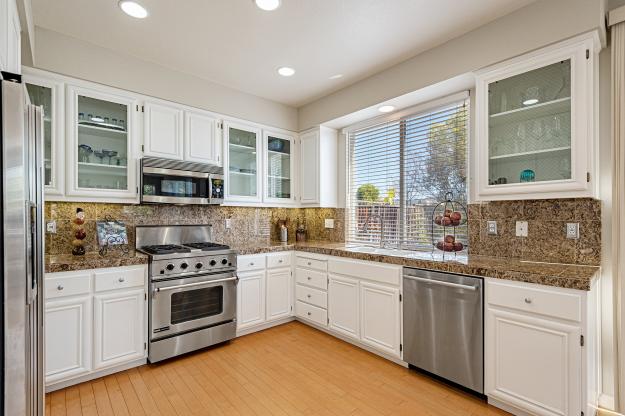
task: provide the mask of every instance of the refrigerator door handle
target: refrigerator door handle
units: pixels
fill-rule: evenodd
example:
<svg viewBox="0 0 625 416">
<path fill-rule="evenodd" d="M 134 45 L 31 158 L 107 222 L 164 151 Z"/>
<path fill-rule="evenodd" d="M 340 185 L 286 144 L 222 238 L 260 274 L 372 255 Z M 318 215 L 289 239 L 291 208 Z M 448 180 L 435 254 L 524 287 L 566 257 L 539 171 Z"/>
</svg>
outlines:
<svg viewBox="0 0 625 416">
<path fill-rule="evenodd" d="M 26 221 L 26 230 L 27 234 L 25 239 L 27 248 L 27 253 L 25 257 L 26 263 L 27 278 L 26 287 L 26 303 L 30 304 L 36 299 L 38 290 L 37 274 L 39 273 L 38 258 L 38 247 L 36 227 L 37 223 L 37 205 L 31 201 L 26 201 L 25 205 Z"/>
</svg>

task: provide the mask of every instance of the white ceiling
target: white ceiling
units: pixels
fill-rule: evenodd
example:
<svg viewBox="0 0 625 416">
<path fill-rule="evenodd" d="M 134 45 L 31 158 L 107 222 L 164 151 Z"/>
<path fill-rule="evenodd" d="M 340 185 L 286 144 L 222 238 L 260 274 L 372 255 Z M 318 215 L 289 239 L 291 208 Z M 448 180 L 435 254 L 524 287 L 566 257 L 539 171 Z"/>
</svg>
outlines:
<svg viewBox="0 0 625 416">
<path fill-rule="evenodd" d="M 151 62 L 278 102 L 298 107 L 378 72 L 528 4 L 533 0 L 282 0 L 282 6 L 274 12 L 260 11 L 251 0 L 138 0 L 151 13 L 147 19 L 139 20 L 126 16 L 117 6 L 117 0 L 32 0 L 35 24 L 68 35 Z M 291 66 L 297 71 L 293 77 L 285 78 L 275 73 L 278 66 Z M 335 74 L 344 74 L 338 81 L 328 79 Z"/>
</svg>

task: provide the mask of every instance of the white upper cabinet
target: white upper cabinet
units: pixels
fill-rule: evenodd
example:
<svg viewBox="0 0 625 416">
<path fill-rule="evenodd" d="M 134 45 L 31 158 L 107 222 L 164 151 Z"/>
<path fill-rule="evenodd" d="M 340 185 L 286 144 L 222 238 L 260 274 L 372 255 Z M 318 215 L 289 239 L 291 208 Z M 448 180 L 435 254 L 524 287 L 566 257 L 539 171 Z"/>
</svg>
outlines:
<svg viewBox="0 0 625 416">
<path fill-rule="evenodd" d="M 73 197 L 103 198 L 127 201 L 135 200 L 137 196 L 137 102 L 133 96 L 121 94 L 118 90 L 98 89 L 69 85 L 67 89 L 67 116 L 66 127 L 67 141 L 66 156 L 67 160 L 66 181 L 66 195 Z"/>
<path fill-rule="evenodd" d="M 46 197 L 53 196 L 60 196 L 64 194 L 65 167 L 64 102 L 64 84 L 43 76 L 39 76 L 33 71 L 25 69 L 24 80 L 32 105 L 43 106 L 44 124 L 43 128 L 44 144 L 44 181 Z"/>
<path fill-rule="evenodd" d="M 209 113 L 202 112 L 198 110 L 189 110 L 184 112 L 184 159 L 188 161 L 221 165 L 222 161 L 221 152 L 221 131 L 219 127 L 219 120 Z"/>
<path fill-rule="evenodd" d="M 144 142 L 143 155 L 147 156 L 180 160 L 183 160 L 183 112 L 182 108 L 172 103 L 166 103 L 159 101 L 145 101 L 143 106 L 144 116 Z"/>
<path fill-rule="evenodd" d="M 321 126 L 300 135 L 300 203 L 305 206 L 336 207 L 338 202 L 338 175 L 337 157 L 338 147 L 336 130 Z"/>
<path fill-rule="evenodd" d="M 597 177 L 594 172 L 596 165 L 595 99 L 596 57 L 598 50 L 596 34 L 582 36 L 497 65 L 479 72 L 477 76 L 476 115 L 476 180 L 478 200 L 557 198 L 562 197 L 595 197 Z"/>
<path fill-rule="evenodd" d="M 227 178 L 225 182 L 225 199 L 230 202 L 241 202 L 260 203 L 262 199 L 262 179 L 261 175 L 262 169 L 262 138 L 260 129 L 248 125 L 231 122 L 224 122 L 224 174 Z"/>
<path fill-rule="evenodd" d="M 294 137 L 270 131 L 263 131 L 263 139 L 265 155 L 264 194 L 264 200 L 266 203 L 281 204 L 293 204 L 295 201 L 295 191 L 294 186 L 296 182 L 295 172 L 296 142 Z"/>
</svg>

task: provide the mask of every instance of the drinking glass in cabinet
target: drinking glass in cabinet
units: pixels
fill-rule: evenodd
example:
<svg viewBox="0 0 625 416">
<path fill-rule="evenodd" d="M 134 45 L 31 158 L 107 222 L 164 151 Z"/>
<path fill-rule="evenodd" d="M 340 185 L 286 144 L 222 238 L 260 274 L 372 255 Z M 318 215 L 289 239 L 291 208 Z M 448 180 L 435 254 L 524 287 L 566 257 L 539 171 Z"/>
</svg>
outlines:
<svg viewBox="0 0 625 416">
<path fill-rule="evenodd" d="M 32 104 L 43 107 L 44 123 L 43 129 L 44 143 L 44 181 L 45 185 L 51 185 L 52 179 L 52 125 L 53 121 L 51 116 L 52 112 L 52 88 L 31 84 L 25 84 Z"/>
<path fill-rule="evenodd" d="M 571 60 L 566 60 L 504 79 L 489 84 L 489 147 L 489 184 L 495 185 L 527 182 L 530 177 L 535 182 L 571 179 Z M 534 175 L 529 175 L 530 170 Z"/>
<path fill-rule="evenodd" d="M 118 124 L 111 123 L 111 120 L 123 120 L 126 116 L 128 109 L 126 105 L 78 95 L 78 102 L 77 134 L 78 140 L 78 186 L 84 188 L 107 189 L 117 190 L 127 188 L 128 173 L 126 164 L 117 163 L 121 159 L 126 160 L 128 155 L 128 145 L 129 137 L 125 127 Z M 79 118 L 82 113 L 84 118 Z"/>
<path fill-rule="evenodd" d="M 257 138 L 256 133 L 230 127 L 229 130 L 229 187 L 231 195 L 244 196 L 257 196 L 257 151 L 256 144 Z"/>
</svg>

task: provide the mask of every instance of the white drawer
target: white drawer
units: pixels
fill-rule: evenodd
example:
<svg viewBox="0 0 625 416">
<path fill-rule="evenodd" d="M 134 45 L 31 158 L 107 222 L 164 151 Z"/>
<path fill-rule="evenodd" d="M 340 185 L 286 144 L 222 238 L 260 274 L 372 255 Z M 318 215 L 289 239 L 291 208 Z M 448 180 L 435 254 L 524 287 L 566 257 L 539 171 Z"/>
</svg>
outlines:
<svg viewBox="0 0 625 416">
<path fill-rule="evenodd" d="M 305 302 L 322 308 L 327 310 L 327 292 L 298 284 L 296 286 L 296 299 L 299 301 Z"/>
<path fill-rule="evenodd" d="M 291 252 L 282 252 L 280 253 L 272 253 L 267 255 L 267 268 L 289 267 L 291 264 Z"/>
<path fill-rule="evenodd" d="M 97 292 L 120 289 L 135 287 L 140 287 L 144 286 L 146 278 L 145 267 L 138 267 L 136 268 L 113 268 L 95 272 L 95 291 Z"/>
<path fill-rule="evenodd" d="M 257 255 L 251 255 L 237 256 L 237 270 L 240 271 L 259 270 L 265 268 L 265 260 L 266 254 L 259 254 Z"/>
<path fill-rule="evenodd" d="M 296 281 L 298 284 L 302 284 L 323 290 L 327 290 L 327 276 L 325 272 L 316 271 L 297 267 L 296 270 Z"/>
<path fill-rule="evenodd" d="M 297 256 L 296 266 L 301 267 L 322 271 L 327 271 L 327 261 Z"/>
<path fill-rule="evenodd" d="M 328 262 L 328 270 L 330 273 L 356 277 L 359 279 L 365 279 L 380 283 L 396 286 L 400 286 L 402 271 L 402 266 L 385 264 L 376 262 L 349 259 L 343 258 L 331 257 Z"/>
<path fill-rule="evenodd" d="M 489 280 L 486 285 L 485 299 L 489 305 L 503 307 L 558 318 L 579 322 L 582 320 L 582 301 L 581 294 L 559 292 L 553 289 L 527 287 L 513 283 L 493 282 Z"/>
<path fill-rule="evenodd" d="M 300 301 L 296 301 L 296 316 L 309 320 L 315 323 L 323 326 L 327 326 L 327 312 L 326 310 Z"/>
<path fill-rule="evenodd" d="M 54 274 L 47 274 L 44 282 L 45 288 L 45 299 L 53 299 L 61 297 L 77 295 L 90 293 L 92 276 L 90 272 L 85 273 L 73 273 L 70 275 L 55 276 Z"/>
</svg>

